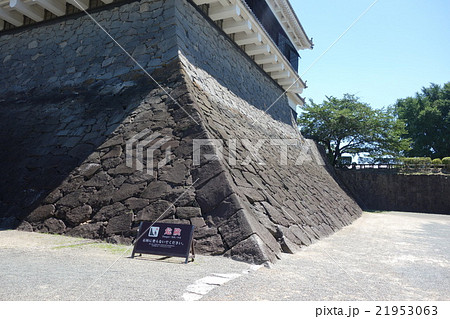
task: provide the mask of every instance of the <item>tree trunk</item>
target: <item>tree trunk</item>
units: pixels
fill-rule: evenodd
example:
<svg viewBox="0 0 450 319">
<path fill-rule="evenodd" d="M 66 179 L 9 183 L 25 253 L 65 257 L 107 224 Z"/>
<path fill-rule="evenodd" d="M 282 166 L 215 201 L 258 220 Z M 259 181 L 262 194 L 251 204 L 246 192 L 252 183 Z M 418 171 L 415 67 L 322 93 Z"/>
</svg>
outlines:
<svg viewBox="0 0 450 319">
<path fill-rule="evenodd" d="M 338 142 L 336 146 L 334 151 L 333 162 L 333 166 L 336 166 L 337 162 L 341 155 L 340 148 L 340 142 Z"/>
</svg>

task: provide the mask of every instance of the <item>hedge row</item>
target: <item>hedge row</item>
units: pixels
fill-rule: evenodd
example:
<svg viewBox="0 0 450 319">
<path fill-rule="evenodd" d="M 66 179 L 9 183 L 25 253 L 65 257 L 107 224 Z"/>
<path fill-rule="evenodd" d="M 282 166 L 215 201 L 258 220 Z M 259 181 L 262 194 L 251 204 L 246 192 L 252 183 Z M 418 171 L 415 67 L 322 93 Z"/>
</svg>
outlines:
<svg viewBox="0 0 450 319">
<path fill-rule="evenodd" d="M 442 160 L 438 158 L 432 160 L 430 157 L 413 157 L 409 158 L 401 158 L 399 162 L 405 165 L 411 165 L 409 164 L 416 165 L 427 165 L 431 164 L 440 165 L 440 164 L 449 165 L 450 163 L 450 157 L 444 157 Z"/>
<path fill-rule="evenodd" d="M 405 165 L 411 164 L 416 165 L 422 164 L 423 165 L 431 164 L 432 163 L 432 159 L 429 157 L 413 157 L 409 158 L 401 158 L 400 161 Z"/>
</svg>

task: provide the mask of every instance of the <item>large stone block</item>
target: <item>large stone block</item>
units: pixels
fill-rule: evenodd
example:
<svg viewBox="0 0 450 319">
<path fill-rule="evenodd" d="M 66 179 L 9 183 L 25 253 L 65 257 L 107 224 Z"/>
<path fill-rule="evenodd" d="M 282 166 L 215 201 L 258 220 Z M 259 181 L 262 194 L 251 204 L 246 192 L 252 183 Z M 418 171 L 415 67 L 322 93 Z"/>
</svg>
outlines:
<svg viewBox="0 0 450 319">
<path fill-rule="evenodd" d="M 71 229 L 66 232 L 67 235 L 75 237 L 90 238 L 94 239 L 101 238 L 103 234 L 104 230 L 104 223 L 102 222 L 99 222 L 95 223 L 83 224 Z"/>
<path fill-rule="evenodd" d="M 144 198 L 152 200 L 158 199 L 168 194 L 171 190 L 171 189 L 170 185 L 163 181 L 155 181 L 150 184 L 143 192 L 141 196 L 143 198 Z"/>
<path fill-rule="evenodd" d="M 175 206 L 170 202 L 163 200 L 159 200 L 152 203 L 145 208 L 138 212 L 136 217 L 136 221 L 154 221 L 167 218 L 175 213 Z"/>
<path fill-rule="evenodd" d="M 74 225 L 78 225 L 89 220 L 91 216 L 92 212 L 92 207 L 88 205 L 85 205 L 78 207 L 70 210 L 70 211 L 66 213 L 65 219 L 69 224 Z"/>
<path fill-rule="evenodd" d="M 61 220 L 54 218 L 50 218 L 46 220 L 43 225 L 43 229 L 48 232 L 51 233 L 61 234 L 65 232 L 66 228 L 65 224 Z"/>
<path fill-rule="evenodd" d="M 201 213 L 201 209 L 198 207 L 177 207 L 176 210 L 176 216 L 181 219 L 188 219 L 196 217 L 200 217 L 202 215 Z"/>
<path fill-rule="evenodd" d="M 265 245 L 263 241 L 259 238 L 257 234 L 253 234 L 248 238 L 236 245 L 231 249 L 224 254 L 230 257 L 235 260 L 249 262 L 255 264 L 261 264 L 265 262 L 273 262 L 277 259 L 274 253 L 269 250 Z"/>
<path fill-rule="evenodd" d="M 129 212 L 110 218 L 108 222 L 106 229 L 106 234 L 110 235 L 113 234 L 117 234 L 129 232 L 131 229 L 131 225 L 133 218 L 133 214 Z"/>
<path fill-rule="evenodd" d="M 29 222 L 41 222 L 55 215 L 55 206 L 51 204 L 47 205 L 41 206 L 35 209 L 26 219 Z"/>
<path fill-rule="evenodd" d="M 209 213 L 216 207 L 226 198 L 233 193 L 229 180 L 224 172 L 210 180 L 203 186 L 199 189 L 197 189 L 197 195 L 196 199 L 205 214 Z"/>
</svg>

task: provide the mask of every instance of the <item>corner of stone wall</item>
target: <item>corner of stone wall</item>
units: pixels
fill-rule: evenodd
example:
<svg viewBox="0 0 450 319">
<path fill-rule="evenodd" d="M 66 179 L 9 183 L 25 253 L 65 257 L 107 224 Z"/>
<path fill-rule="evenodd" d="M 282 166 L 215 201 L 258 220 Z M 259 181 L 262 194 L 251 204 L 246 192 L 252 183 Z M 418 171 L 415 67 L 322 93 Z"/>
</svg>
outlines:
<svg viewBox="0 0 450 319">
<path fill-rule="evenodd" d="M 200 165 L 192 170 L 192 177 L 195 184 L 197 201 L 202 211 L 202 215 L 208 227 L 217 229 L 222 241 L 225 255 L 237 260 L 260 264 L 266 262 L 273 262 L 281 257 L 279 246 L 274 238 L 257 220 L 250 209 L 238 194 L 239 192 L 229 173 L 229 168 L 225 165 L 213 146 L 209 146 L 200 153 Z M 194 106 L 198 111 L 202 120 L 200 125 L 207 139 L 213 139 L 205 125 L 208 121 L 208 112 L 211 106 L 199 87 L 191 81 L 185 69 L 185 65 L 180 61 L 180 66 L 191 100 L 195 101 Z M 208 228 L 196 230 L 196 237 Z M 208 160 L 205 156 L 215 155 L 216 159 Z"/>
</svg>

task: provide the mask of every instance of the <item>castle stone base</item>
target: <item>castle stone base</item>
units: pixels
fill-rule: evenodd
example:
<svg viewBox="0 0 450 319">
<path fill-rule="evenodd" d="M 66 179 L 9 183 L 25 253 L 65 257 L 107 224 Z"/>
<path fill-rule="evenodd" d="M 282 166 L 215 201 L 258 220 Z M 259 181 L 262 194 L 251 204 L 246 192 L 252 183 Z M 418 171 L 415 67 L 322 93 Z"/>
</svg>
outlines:
<svg viewBox="0 0 450 319">
<path fill-rule="evenodd" d="M 314 143 L 304 139 L 292 125 L 293 115 L 285 98 L 281 98 L 268 115 L 262 111 L 284 92 L 189 3 L 184 1 L 144 1 L 127 4 L 92 14 L 149 74 L 144 73 L 121 49 L 86 16 L 70 19 L 9 35 L 0 36 L 1 89 L 0 168 L 0 223 L 5 227 L 101 239 L 117 243 L 131 243 L 140 221 L 165 221 L 194 224 L 196 251 L 205 254 L 221 254 L 252 263 L 274 262 L 284 252 L 293 252 L 349 224 L 361 214 L 360 208 L 335 182 Z M 194 144 L 206 139 L 215 140 L 219 147 L 204 145 L 199 149 Z M 279 144 L 287 140 L 292 141 L 287 145 Z"/>
</svg>

